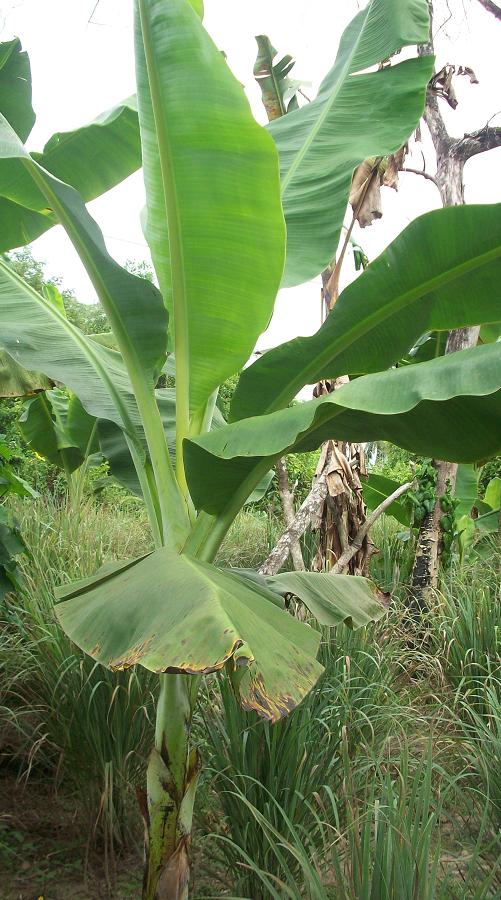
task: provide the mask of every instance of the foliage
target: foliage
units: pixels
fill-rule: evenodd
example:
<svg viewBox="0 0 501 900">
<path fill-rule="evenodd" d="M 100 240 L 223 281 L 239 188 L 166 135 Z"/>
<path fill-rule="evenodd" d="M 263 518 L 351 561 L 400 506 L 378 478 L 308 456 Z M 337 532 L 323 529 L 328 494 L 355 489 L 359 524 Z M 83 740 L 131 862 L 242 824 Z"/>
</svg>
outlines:
<svg viewBox="0 0 501 900">
<path fill-rule="evenodd" d="M 458 705 L 459 725 L 465 737 L 468 756 L 478 775 L 485 794 L 489 799 L 488 809 L 494 828 L 501 830 L 501 677 L 489 677 L 482 686 L 478 686 L 478 693 L 460 700 Z"/>
<path fill-rule="evenodd" d="M 273 879 L 283 877 L 283 863 L 276 842 L 264 839 L 261 823 L 262 819 L 284 839 L 293 828 L 309 848 L 322 843 L 323 820 L 322 807 L 330 804 L 334 795 L 338 794 L 344 777 L 343 742 L 352 758 L 361 750 L 380 746 L 388 732 L 405 713 L 394 692 L 395 671 L 389 652 L 383 656 L 369 633 L 341 629 L 335 638 L 326 636 L 320 653 L 326 672 L 299 709 L 273 728 L 235 706 L 226 682 L 220 679 L 216 688 L 210 688 L 202 712 L 207 744 L 208 766 L 211 771 L 211 786 L 216 792 L 224 814 L 220 829 L 227 838 L 221 846 L 220 864 L 228 866 L 231 872 L 238 872 L 243 854 L 252 861 L 252 866 L 243 868 L 234 886 L 240 896 L 262 897 L 262 884 L 256 869 L 264 869 Z M 300 880 L 301 862 L 291 857 L 288 864 L 294 876 Z M 255 816 L 249 813 L 250 805 L 259 813 Z"/>
<path fill-rule="evenodd" d="M 362 480 L 362 485 L 364 500 L 369 510 L 375 510 L 380 504 L 388 499 L 401 485 L 397 482 L 384 476 L 371 472 L 368 476 Z M 394 500 L 385 510 L 386 514 L 394 517 L 404 526 L 408 526 L 410 519 L 409 512 L 405 504 L 405 495 L 402 500 Z"/>
<path fill-rule="evenodd" d="M 19 572 L 17 557 L 24 552 L 26 548 L 20 532 L 18 523 L 13 513 L 2 504 L 0 508 L 0 601 L 4 600 L 6 595 L 10 592 L 19 590 L 22 585 L 22 578 Z M 11 496 L 26 497 L 35 497 L 36 493 L 30 485 L 16 474 L 11 465 L 12 452 L 4 439 L 5 435 L 0 434 L 0 496 L 3 501 Z"/>
<path fill-rule="evenodd" d="M 303 283 L 321 272 L 332 260 L 340 237 L 353 170 L 366 158 L 396 151 L 405 141 L 422 111 L 426 85 L 431 73 L 430 58 L 422 57 L 387 67 L 380 65 L 378 71 L 368 71 L 401 48 L 428 40 L 428 19 L 426 7 L 418 2 L 372 0 L 350 23 L 342 35 L 335 63 L 325 77 L 314 100 L 305 106 L 273 120 L 268 127 L 277 145 L 280 161 L 284 210 L 288 225 L 287 234 L 288 248 L 284 278 L 284 286 Z M 329 205 L 322 202 L 328 193 Z"/>
<path fill-rule="evenodd" d="M 388 477 L 400 483 L 405 482 L 413 478 L 416 466 L 423 461 L 409 451 L 388 442 L 378 442 L 374 445 L 369 445 L 367 452 L 370 459 L 373 448 L 376 452 L 376 458 L 374 464 L 370 466 L 370 471 Z"/>
<path fill-rule="evenodd" d="M 484 492 L 492 478 L 499 476 L 501 477 L 501 455 L 488 461 L 482 466 L 479 479 L 479 489 Z"/>
<path fill-rule="evenodd" d="M 105 838 L 109 851 L 138 838 L 134 787 L 139 780 L 151 739 L 156 682 L 141 669 L 114 675 L 80 653 L 58 627 L 54 614 L 53 595 L 57 583 L 90 574 L 107 559 L 148 549 L 145 514 L 86 500 L 77 510 L 49 497 L 14 505 L 30 553 L 19 562 L 24 584 L 16 599 L 8 602 L 1 612 L 1 684 L 0 723 L 2 732 L 12 740 L 22 774 L 27 778 L 48 771 L 55 784 L 61 785 L 83 817 L 89 840 Z"/>
<path fill-rule="evenodd" d="M 265 500 L 241 511 L 235 520 L 218 553 L 217 560 L 219 565 L 230 568 L 257 569 L 273 548 L 280 536 L 282 529 L 280 522 L 275 516 L 258 507 L 262 505 L 267 506 L 269 501 Z"/>
<path fill-rule="evenodd" d="M 437 470 L 432 464 L 432 460 L 425 460 L 416 472 L 415 479 L 416 487 L 407 493 L 406 500 L 411 506 L 413 513 L 413 525 L 418 528 L 427 516 L 433 511 L 436 499 Z"/>
<path fill-rule="evenodd" d="M 285 827 L 279 832 L 269 816 L 253 804 L 237 784 L 231 790 L 260 835 L 261 844 L 268 849 L 268 869 L 261 869 L 245 848 L 222 836 L 213 838 L 208 848 L 211 853 L 219 840 L 236 865 L 247 871 L 254 885 L 252 897 L 297 900 L 396 900 L 402 898 L 451 899 L 497 897 L 499 892 L 501 847 L 497 838 L 491 839 L 485 824 L 485 812 L 479 803 L 480 832 L 463 851 L 466 858 L 463 866 L 446 852 L 442 856 L 439 829 L 441 822 L 454 814 L 446 810 L 446 802 L 453 808 L 461 799 L 453 776 L 445 773 L 440 764 L 432 761 L 430 752 L 425 758 L 412 759 L 405 744 L 399 755 L 368 771 L 365 791 L 357 795 L 352 793 L 353 776 L 349 767 L 342 797 L 349 805 L 348 823 L 340 828 L 340 799 L 330 792 L 327 800 L 319 797 L 316 812 L 321 839 L 313 840 L 292 822 L 285 818 Z"/>
<path fill-rule="evenodd" d="M 277 874 L 291 897 L 313 896 L 320 900 L 358 897 L 355 885 L 375 885 L 378 871 L 396 879 L 416 856 L 424 863 L 414 867 L 411 885 L 433 884 L 433 869 L 425 881 L 426 830 L 412 830 L 421 810 L 428 809 L 430 864 L 439 852 L 436 898 L 495 897 L 501 883 L 498 847 L 485 822 L 496 822 L 496 787 L 499 764 L 493 702 L 483 675 L 488 660 L 499 658 L 500 621 L 496 599 L 499 556 L 461 569 L 454 566 L 444 575 L 444 603 L 435 619 L 430 644 L 416 651 L 396 609 L 385 623 L 363 631 L 325 634 L 320 656 L 327 672 L 302 705 L 287 719 L 272 727 L 236 706 L 224 679 L 206 683 L 194 727 L 209 769 L 200 793 L 199 825 L 210 832 L 201 842 L 195 896 L 212 897 L 232 890 L 232 896 L 273 897 Z M 92 572 L 109 558 L 139 554 L 147 549 L 144 512 L 137 505 L 121 506 L 86 501 L 80 517 L 70 517 L 65 506 L 46 498 L 15 504 L 25 537 L 35 550 L 21 562 L 27 588 L 4 614 L 1 627 L 0 716 L 4 759 L 15 753 L 23 776 L 56 783 L 84 838 L 105 841 L 110 854 L 134 845 L 140 833 L 133 793 L 151 738 L 155 684 L 142 669 L 114 675 L 86 660 L 54 624 L 51 593 L 62 578 L 71 580 Z M 249 566 L 253 542 L 266 545 L 266 517 L 246 511 L 235 524 L 231 543 L 232 565 Z M 402 561 L 397 522 L 391 519 L 379 523 L 374 536 L 382 552 L 372 559 L 375 579 L 384 585 L 385 570 L 391 582 Z M 433 762 L 423 754 L 423 734 L 433 733 Z M 463 660 L 478 660 L 478 679 L 472 669 Z M 210 859 L 211 879 L 200 883 Z M 431 797 L 424 775 L 431 770 Z M 300 736 L 312 750 L 304 754 Z M 445 707 L 455 707 L 450 719 Z"/>
<path fill-rule="evenodd" d="M 78 301 L 73 291 L 65 289 L 61 295 L 68 320 L 85 334 L 96 334 L 111 331 L 106 315 L 100 302 L 90 303 L 83 303 Z M 30 248 L 26 247 L 6 255 L 9 265 L 35 290 L 42 296 L 47 285 L 60 286 L 61 280 L 57 277 L 46 278 L 45 269 L 45 264 L 34 257 Z"/>
<path fill-rule="evenodd" d="M 287 77 L 294 66 L 294 61 L 290 55 L 281 58 L 278 62 L 274 62 L 277 52 L 266 35 L 257 35 L 256 39 L 258 46 L 258 52 L 253 72 L 262 92 L 262 100 L 270 121 L 298 107 L 297 92 L 300 83 Z"/>
<path fill-rule="evenodd" d="M 325 439 L 392 440 L 423 453 L 468 463 L 500 451 L 500 346 L 493 344 L 416 365 L 390 368 L 425 332 L 492 322 L 499 310 L 492 286 L 499 280 L 501 251 L 498 206 L 455 207 L 418 218 L 340 297 L 320 331 L 274 349 L 243 370 L 258 337 L 269 322 L 285 263 L 287 284 L 308 279 L 329 262 L 337 242 L 354 166 L 369 154 L 395 150 L 412 131 L 422 111 L 432 60 L 426 56 L 382 66 L 398 48 L 427 40 L 429 21 L 425 0 L 371 0 L 346 29 L 335 64 L 313 102 L 270 124 L 268 132 L 255 123 L 243 91 L 201 24 L 202 5 L 194 0 L 135 0 L 135 43 L 139 140 L 135 126 L 135 101 L 127 102 L 88 126 L 52 139 L 41 154 L 29 154 L 14 125 L 0 115 L 0 202 L 5 212 L 2 242 L 8 249 L 60 222 L 77 250 L 101 302 L 113 334 L 99 341 L 69 322 L 59 302 L 48 302 L 8 265 L 0 262 L 0 320 L 2 345 L 17 363 L 63 384 L 107 431 L 111 459 L 133 475 L 146 503 L 155 549 L 114 563 L 59 589 L 56 614 L 69 638 L 113 672 L 139 664 L 161 675 L 155 735 L 147 776 L 147 865 L 143 897 L 158 896 L 161 882 L 176 881 L 171 891 L 185 900 L 189 872 L 188 843 L 200 765 L 198 750 L 190 745 L 190 725 L 201 676 L 225 669 L 241 706 L 275 722 L 302 702 L 323 671 L 317 655 L 321 632 L 287 613 L 285 597 L 292 592 L 324 625 L 347 621 L 355 627 L 384 615 L 374 587 L 364 579 L 313 573 L 283 574 L 271 580 L 218 567 L 213 561 L 237 514 L 281 454 L 314 451 Z M 159 286 L 118 266 L 108 253 L 100 230 L 84 204 L 136 168 L 139 142 L 146 188 L 145 228 Z M 291 406 L 298 389 L 324 376 L 359 375 L 334 394 Z M 214 415 L 218 386 L 241 370 L 227 425 Z M 175 361 L 175 389 L 157 390 L 169 353 Z"/>
<path fill-rule="evenodd" d="M 458 695 L 476 702 L 481 695 L 484 687 L 494 677 L 499 677 L 501 665 L 501 612 L 499 604 L 499 552 L 493 547 L 489 558 L 477 560 L 464 566 L 452 565 L 442 584 L 443 600 L 431 622 L 433 639 L 444 675 Z"/>
<path fill-rule="evenodd" d="M 236 373 L 221 384 L 218 393 L 217 404 L 225 419 L 228 420 L 230 408 L 233 397 L 239 378 L 239 373 Z"/>
</svg>

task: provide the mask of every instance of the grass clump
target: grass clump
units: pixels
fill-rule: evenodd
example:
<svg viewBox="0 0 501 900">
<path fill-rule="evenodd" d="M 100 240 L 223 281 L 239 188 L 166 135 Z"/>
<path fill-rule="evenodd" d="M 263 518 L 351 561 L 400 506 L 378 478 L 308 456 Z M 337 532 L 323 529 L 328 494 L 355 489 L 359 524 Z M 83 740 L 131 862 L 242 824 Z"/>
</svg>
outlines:
<svg viewBox="0 0 501 900">
<path fill-rule="evenodd" d="M 144 761 L 151 744 L 153 704 L 156 679 L 142 668 L 113 674 L 79 651 L 63 633 L 54 616 L 54 590 L 58 584 L 92 574 L 108 559 L 136 555 L 150 547 L 145 517 L 139 509 L 133 515 L 86 500 L 76 511 L 52 498 L 45 498 L 16 508 L 29 553 L 20 563 L 26 587 L 18 597 L 10 600 L 1 613 L 1 675 L 2 689 L 0 717 L 9 745 L 3 749 L 16 763 L 21 780 L 44 773 L 60 788 L 73 796 L 75 804 L 86 818 L 88 838 L 103 838 L 108 848 L 131 844 L 139 835 L 133 788 L 142 775 Z"/>
</svg>

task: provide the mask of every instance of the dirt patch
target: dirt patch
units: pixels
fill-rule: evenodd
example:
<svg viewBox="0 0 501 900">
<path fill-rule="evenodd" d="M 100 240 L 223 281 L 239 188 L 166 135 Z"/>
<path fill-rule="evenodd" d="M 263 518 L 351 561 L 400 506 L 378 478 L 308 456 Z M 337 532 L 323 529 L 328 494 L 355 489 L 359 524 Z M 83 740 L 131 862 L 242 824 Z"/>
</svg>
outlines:
<svg viewBox="0 0 501 900">
<path fill-rule="evenodd" d="M 107 859 L 103 848 L 91 848 L 88 844 L 88 834 L 78 821 L 76 806 L 72 801 L 56 794 L 51 783 L 39 778 L 31 780 L 28 785 L 19 784 L 14 774 L 4 770 L 0 774 L 0 895 L 3 900 L 92 900 L 124 900 L 140 897 L 141 861 L 139 852 L 129 854 L 123 858 Z"/>
</svg>

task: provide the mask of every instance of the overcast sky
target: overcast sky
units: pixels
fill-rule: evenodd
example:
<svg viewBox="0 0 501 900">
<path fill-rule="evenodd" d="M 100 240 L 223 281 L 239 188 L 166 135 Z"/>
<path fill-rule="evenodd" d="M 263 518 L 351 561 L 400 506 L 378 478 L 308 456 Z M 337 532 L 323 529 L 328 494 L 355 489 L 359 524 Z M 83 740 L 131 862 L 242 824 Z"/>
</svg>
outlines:
<svg viewBox="0 0 501 900">
<path fill-rule="evenodd" d="M 37 119 L 28 148 L 39 151 L 54 131 L 68 130 L 87 122 L 135 91 L 131 0 L 100 0 L 94 15 L 95 0 L 3 0 L 0 15 L 1 40 L 19 36 L 32 61 L 33 101 Z M 340 34 L 357 10 L 365 5 L 365 0 L 238 0 L 205 0 L 205 24 L 218 46 L 226 52 L 230 67 L 245 86 L 257 119 L 265 122 L 258 89 L 251 75 L 256 52 L 254 34 L 267 33 L 279 51 L 292 53 L 297 61 L 294 76 L 312 84 L 305 90 L 312 94 L 333 63 Z M 481 84 L 472 87 L 467 78 L 455 79 L 459 105 L 455 112 L 440 103 L 450 132 L 458 136 L 481 127 L 501 109 L 501 25 L 474 0 L 437 0 L 435 31 L 438 68 L 447 62 L 473 67 Z M 150 257 L 138 222 L 144 198 L 140 172 L 88 207 L 103 229 L 109 250 L 119 262 Z M 384 219 L 355 234 L 371 260 L 416 216 L 440 205 L 436 187 L 419 176 L 402 174 L 399 194 L 384 188 Z M 273 322 L 259 343 L 264 349 L 298 334 L 312 333 L 319 326 L 319 282 L 280 292 Z M 80 300 L 91 302 L 94 296 L 90 283 L 65 235 L 57 227 L 32 245 L 34 256 L 46 262 L 48 274 L 61 276 L 65 287 L 74 288 Z M 465 170 L 467 202 L 501 202 L 501 148 L 470 160 Z M 414 148 L 412 166 L 421 167 L 424 151 L 428 171 L 433 172 L 433 156 L 425 133 L 423 144 Z M 349 265 L 344 275 L 345 282 L 353 277 Z M 501 114 L 497 115 L 492 124 L 501 124 Z"/>
</svg>

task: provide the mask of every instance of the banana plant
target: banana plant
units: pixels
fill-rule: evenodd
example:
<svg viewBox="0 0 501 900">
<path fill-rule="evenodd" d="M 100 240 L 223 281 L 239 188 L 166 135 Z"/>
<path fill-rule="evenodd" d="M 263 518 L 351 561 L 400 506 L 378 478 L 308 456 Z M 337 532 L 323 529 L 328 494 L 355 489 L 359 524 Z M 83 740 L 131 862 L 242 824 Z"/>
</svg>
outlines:
<svg viewBox="0 0 501 900">
<path fill-rule="evenodd" d="M 269 133 L 254 122 L 243 89 L 202 26 L 200 0 L 135 0 L 135 45 L 138 106 L 146 197 L 146 231 L 160 288 L 121 269 L 109 256 L 101 233 L 77 190 L 54 175 L 24 144 L 5 116 L 0 119 L 1 193 L 7 201 L 59 220 L 80 256 L 109 320 L 114 340 L 104 343 L 85 335 L 0 260 L 0 341 L 17 363 L 65 385 L 77 396 L 86 412 L 118 431 L 133 462 L 150 520 L 156 549 L 140 558 L 109 563 L 94 576 L 60 589 L 55 613 L 70 639 L 96 660 L 116 672 L 140 664 L 160 675 L 155 735 L 142 803 L 146 835 L 145 900 L 188 897 L 191 825 L 201 759 L 189 735 L 201 677 L 224 670 L 241 705 L 274 722 L 294 709 L 319 678 L 319 630 L 287 613 L 284 597 L 292 594 L 304 603 L 320 625 L 361 627 L 385 614 L 377 589 L 365 579 L 319 573 L 285 573 L 270 579 L 217 566 L 218 549 L 239 510 L 282 454 L 315 448 L 328 438 L 385 438 L 428 454 L 468 461 L 499 452 L 501 399 L 500 350 L 496 344 L 398 370 L 388 369 L 427 330 L 498 320 L 495 286 L 501 273 L 501 219 L 499 207 L 459 208 L 429 215 L 413 225 L 341 297 L 319 333 L 273 350 L 243 372 L 233 403 L 233 422 L 211 430 L 219 384 L 242 369 L 270 318 L 284 268 L 286 244 L 277 147 Z M 332 395 L 288 408 L 301 386 L 337 373 L 361 376 Z M 349 53 L 349 74 L 367 68 L 374 60 L 364 27 L 368 16 L 350 33 L 359 50 Z M 162 397 L 155 387 L 168 359 L 175 364 L 175 392 L 168 399 L 175 418 L 174 435 L 162 412 Z M 373 0 L 369 5 L 379 54 L 384 48 L 394 0 Z M 304 265 L 310 246 L 288 242 L 289 259 L 300 253 Z M 396 19 L 403 31 L 422 34 L 400 14 Z M 411 0 L 405 7 L 420 17 L 425 4 Z"/>
</svg>

